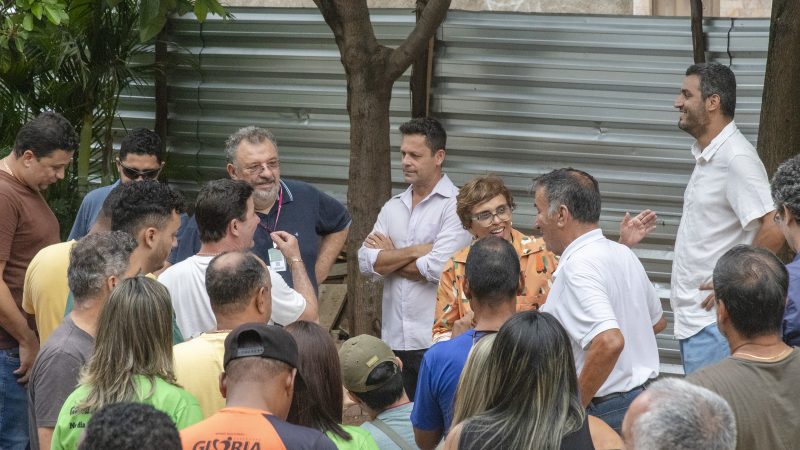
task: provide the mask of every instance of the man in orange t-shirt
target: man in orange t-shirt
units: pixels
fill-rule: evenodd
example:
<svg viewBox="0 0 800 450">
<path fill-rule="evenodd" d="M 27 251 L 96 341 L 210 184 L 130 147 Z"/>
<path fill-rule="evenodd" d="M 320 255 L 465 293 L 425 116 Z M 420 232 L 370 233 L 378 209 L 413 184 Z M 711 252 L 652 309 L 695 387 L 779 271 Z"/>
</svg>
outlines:
<svg viewBox="0 0 800 450">
<path fill-rule="evenodd" d="M 297 372 L 298 349 L 293 337 L 280 327 L 256 323 L 240 325 L 230 333 L 225 341 L 224 370 L 220 378 L 220 391 L 226 399 L 226 407 L 205 420 L 181 431 L 181 439 L 184 450 L 209 450 L 218 448 L 220 444 L 226 448 L 252 449 L 333 450 L 337 449 L 331 440 L 319 431 L 285 422 L 290 407 L 296 380 L 303 381 Z"/>
</svg>

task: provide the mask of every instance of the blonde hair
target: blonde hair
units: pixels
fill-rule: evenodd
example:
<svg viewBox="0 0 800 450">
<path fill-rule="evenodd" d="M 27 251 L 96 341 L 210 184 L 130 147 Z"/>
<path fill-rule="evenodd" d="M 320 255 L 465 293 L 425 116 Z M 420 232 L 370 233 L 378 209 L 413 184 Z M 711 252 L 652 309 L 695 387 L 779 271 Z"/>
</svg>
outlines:
<svg viewBox="0 0 800 450">
<path fill-rule="evenodd" d="M 451 428 L 476 414 L 485 410 L 488 402 L 489 393 L 485 386 L 484 379 L 489 370 L 488 361 L 496 335 L 491 334 L 480 338 L 472 348 L 460 377 L 455 397 L 454 411 Z"/>
<path fill-rule="evenodd" d="M 99 319 L 94 352 L 83 371 L 79 382 L 89 388 L 89 393 L 80 406 L 93 412 L 109 404 L 151 397 L 154 391 L 156 378 L 160 378 L 172 384 L 176 384 L 173 368 L 172 337 L 172 308 L 169 292 L 161 283 L 143 276 L 137 276 L 122 281 L 114 290 L 104 306 Z M 136 376 L 144 376 L 150 381 L 151 389 L 146 395 L 137 394 Z"/>
<path fill-rule="evenodd" d="M 579 400 L 578 384 L 571 346 L 565 330 L 553 316 L 537 311 L 526 311 L 515 314 L 502 326 L 493 343 L 485 364 L 486 370 L 476 374 L 475 390 L 478 396 L 484 396 L 486 400 L 474 400 L 476 406 L 482 406 L 481 411 L 474 411 L 474 416 L 463 422 L 462 431 L 470 428 L 472 436 L 480 436 L 480 441 L 471 448 L 511 448 L 525 450 L 543 450 L 558 449 L 564 436 L 579 430 L 585 421 L 586 413 Z"/>
</svg>

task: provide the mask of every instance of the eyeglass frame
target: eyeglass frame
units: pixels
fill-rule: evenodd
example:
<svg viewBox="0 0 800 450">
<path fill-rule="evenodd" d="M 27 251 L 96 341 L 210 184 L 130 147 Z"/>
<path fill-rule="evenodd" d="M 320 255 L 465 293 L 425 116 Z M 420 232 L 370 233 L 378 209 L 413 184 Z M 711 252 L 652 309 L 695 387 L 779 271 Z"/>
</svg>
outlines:
<svg viewBox="0 0 800 450">
<path fill-rule="evenodd" d="M 131 167 L 126 166 L 120 159 L 118 156 L 116 159 L 117 164 L 121 167 L 126 177 L 130 178 L 132 180 L 137 180 L 140 178 L 144 180 L 152 180 L 157 179 L 164 166 L 164 162 L 161 162 L 160 166 L 156 169 L 150 169 L 142 171 Z M 153 173 L 155 175 L 149 175 Z M 130 175 L 133 174 L 134 176 Z"/>
<path fill-rule="evenodd" d="M 476 215 L 470 216 L 471 221 L 476 223 L 481 226 L 487 226 L 491 225 L 494 221 L 494 217 L 498 217 L 501 221 L 505 221 L 510 219 L 513 212 L 514 208 L 507 204 L 497 207 L 494 212 L 488 211 L 484 211 Z M 491 214 L 490 216 L 482 220 L 478 216 L 485 213 Z M 506 211 L 500 212 L 497 211 L 502 208 L 506 208 Z M 507 216 L 503 217 L 502 214 L 507 214 Z"/>
<path fill-rule="evenodd" d="M 263 172 L 265 167 L 272 172 L 280 168 L 280 161 L 281 160 L 277 159 L 266 162 L 260 163 L 256 165 L 252 165 L 249 167 L 244 167 L 240 169 L 246 174 L 252 176 L 259 175 Z"/>
</svg>

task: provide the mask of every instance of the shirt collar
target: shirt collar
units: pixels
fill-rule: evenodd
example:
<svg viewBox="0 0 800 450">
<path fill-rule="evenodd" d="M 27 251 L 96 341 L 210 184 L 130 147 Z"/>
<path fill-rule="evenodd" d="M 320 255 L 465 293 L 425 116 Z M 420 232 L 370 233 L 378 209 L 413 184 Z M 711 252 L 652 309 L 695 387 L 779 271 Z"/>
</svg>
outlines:
<svg viewBox="0 0 800 450">
<path fill-rule="evenodd" d="M 705 149 L 701 150 L 696 141 L 693 144 L 691 150 L 692 154 L 698 163 L 701 160 L 706 163 L 710 161 L 714 155 L 722 145 L 737 129 L 734 121 L 732 121 L 723 128 L 720 132 L 709 144 Z"/>
<path fill-rule="evenodd" d="M 571 256 L 582 248 L 589 244 L 600 240 L 605 239 L 601 229 L 597 228 L 582 235 L 570 243 L 563 252 L 559 260 L 559 265 L 553 275 L 555 277 Z"/>
<path fill-rule="evenodd" d="M 280 184 L 284 194 L 283 197 L 283 204 L 289 203 L 293 201 L 293 195 L 287 184 L 285 183 L 283 179 L 280 179 Z"/>
<path fill-rule="evenodd" d="M 452 182 L 446 174 L 443 174 L 429 195 L 419 202 L 422 203 L 433 196 L 438 195 L 446 198 L 455 197 L 458 193 L 458 189 Z M 403 192 L 395 196 L 395 198 L 399 198 L 410 210 L 412 203 L 412 196 L 413 186 L 409 184 L 409 187 Z"/>
</svg>

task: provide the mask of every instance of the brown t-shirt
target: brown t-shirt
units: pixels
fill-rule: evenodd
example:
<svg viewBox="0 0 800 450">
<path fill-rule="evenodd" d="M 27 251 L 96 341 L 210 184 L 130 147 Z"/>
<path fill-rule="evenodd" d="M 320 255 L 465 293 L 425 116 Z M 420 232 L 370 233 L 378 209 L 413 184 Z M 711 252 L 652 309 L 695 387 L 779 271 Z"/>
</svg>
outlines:
<svg viewBox="0 0 800 450">
<path fill-rule="evenodd" d="M 717 393 L 729 403 L 735 415 L 737 428 L 737 450 L 782 450 L 796 449 L 800 440 L 800 373 L 800 351 L 796 347 L 789 356 L 778 362 L 758 362 L 730 357 L 717 364 L 701 370 L 687 378 L 688 381 Z"/>
<path fill-rule="evenodd" d="M 0 261 L 6 262 L 2 276 L 19 308 L 28 318 L 29 325 L 33 330 L 35 326 L 32 319 L 21 307 L 25 273 L 30 262 L 39 250 L 49 245 L 59 242 L 59 225 L 55 216 L 42 196 L 4 171 L 0 170 Z M 0 327 L 0 350 L 18 346 L 16 340 Z"/>
</svg>

